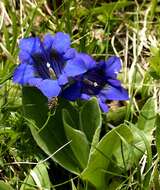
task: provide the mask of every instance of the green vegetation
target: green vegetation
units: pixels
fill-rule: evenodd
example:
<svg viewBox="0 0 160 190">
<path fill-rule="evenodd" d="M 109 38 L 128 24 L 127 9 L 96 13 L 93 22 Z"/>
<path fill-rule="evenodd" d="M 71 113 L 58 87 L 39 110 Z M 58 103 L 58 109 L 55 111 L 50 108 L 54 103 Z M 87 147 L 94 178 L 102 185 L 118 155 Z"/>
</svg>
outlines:
<svg viewBox="0 0 160 190">
<path fill-rule="evenodd" d="M 0 190 L 55 190 L 62 190 L 66 189 L 79 190 L 160 190 L 160 172 L 159 168 L 160 148 L 160 86 L 159 82 L 160 76 L 160 8 L 157 0 L 146 1 L 120 0 L 114 1 L 104 0 L 20 0 L 1 0 L 0 5 L 0 127 Z M 25 37 L 34 36 L 42 36 L 47 33 L 53 34 L 59 31 L 70 33 L 72 44 L 78 51 L 90 54 L 97 60 L 106 59 L 112 55 L 120 56 L 122 63 L 122 69 L 118 76 L 124 87 L 129 91 L 130 100 L 125 102 L 109 101 L 110 109 L 109 113 L 102 113 L 95 98 L 88 101 L 69 102 L 59 98 L 57 107 L 50 110 L 47 106 L 47 100 L 37 89 L 29 87 L 21 87 L 12 82 L 12 75 L 15 68 L 19 63 L 18 54 L 19 50 L 18 45 L 20 39 Z"/>
</svg>

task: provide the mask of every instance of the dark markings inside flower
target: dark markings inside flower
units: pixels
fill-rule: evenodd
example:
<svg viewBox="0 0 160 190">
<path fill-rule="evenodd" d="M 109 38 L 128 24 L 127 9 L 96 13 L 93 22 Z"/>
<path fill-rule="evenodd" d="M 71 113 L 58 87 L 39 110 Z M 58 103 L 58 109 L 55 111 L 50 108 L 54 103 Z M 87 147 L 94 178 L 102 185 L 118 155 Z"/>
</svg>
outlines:
<svg viewBox="0 0 160 190">
<path fill-rule="evenodd" d="M 63 67 L 65 66 L 65 62 L 61 56 L 55 51 L 57 50 L 52 49 L 50 53 L 50 63 L 51 69 L 52 67 L 57 77 L 58 78 L 62 73 Z"/>
<path fill-rule="evenodd" d="M 120 60 L 118 57 L 114 56 L 110 58 L 106 61 L 101 61 L 98 63 L 95 62 L 92 57 L 84 53 L 78 53 L 75 49 L 70 47 L 70 40 L 69 35 L 59 32 L 53 36 L 49 34 L 45 35 L 43 42 L 37 37 L 24 38 L 20 41 L 19 48 L 20 48 L 19 57 L 21 63 L 19 65 L 15 70 L 13 76 L 13 81 L 22 85 L 28 85 L 33 86 L 37 88 L 47 97 L 49 101 L 53 99 L 58 96 L 61 96 L 69 100 L 73 101 L 77 99 L 83 99 L 87 100 L 94 96 L 97 97 L 100 106 L 103 111 L 107 112 L 108 110 L 106 103 L 107 100 L 128 100 L 128 94 L 126 90 L 122 87 L 120 82 L 117 78 L 117 74 L 121 68 Z"/>
<path fill-rule="evenodd" d="M 36 69 L 37 71 L 37 75 L 41 77 L 42 79 L 46 79 L 50 78 L 49 68 L 48 70 L 47 65 L 48 61 L 47 63 L 47 58 L 46 58 L 41 54 L 36 53 L 32 55 L 33 61 L 34 59 Z"/>
<path fill-rule="evenodd" d="M 67 80 L 67 76 L 64 72 L 64 68 L 66 67 L 67 61 L 72 59 L 75 55 L 75 50 L 72 48 L 70 48 L 70 40 L 69 35 L 59 32 L 53 36 L 49 34 L 45 36 L 43 41 L 36 37 L 25 38 L 21 40 L 19 45 L 20 49 L 19 56 L 21 64 L 15 69 L 13 76 L 13 81 L 22 85 L 29 85 L 37 87 L 44 95 L 50 99 L 53 97 L 57 97 L 61 90 L 61 86 L 68 82 Z"/>
<path fill-rule="evenodd" d="M 120 81 L 115 78 L 117 78 L 117 74 L 121 68 L 120 61 L 118 57 L 112 56 L 114 57 L 112 57 L 106 61 L 102 61 L 97 64 L 92 68 L 82 75 L 77 77 L 74 83 L 67 88 L 62 92 L 62 96 L 72 101 L 76 100 L 78 98 L 88 100 L 92 97 L 95 96 L 97 97 L 100 106 L 103 111 L 106 112 L 108 111 L 108 107 L 106 103 L 107 100 L 127 100 L 129 99 L 127 91 L 122 87 Z"/>
<path fill-rule="evenodd" d="M 19 65 L 15 70 L 13 76 L 13 81 L 22 85 L 28 85 L 37 87 L 48 99 L 52 99 L 53 97 L 57 97 L 60 93 L 64 85 L 69 85 L 69 79 L 77 76 L 87 71 L 87 64 L 89 60 L 89 64 L 95 64 L 91 60 L 90 56 L 83 54 L 83 56 L 76 56 L 79 55 L 75 49 L 70 47 L 70 39 L 69 35 L 61 32 L 58 32 L 53 36 L 49 34 L 45 35 L 43 41 L 36 37 L 25 38 L 20 41 L 19 48 L 20 48 L 19 57 L 21 63 Z"/>
</svg>

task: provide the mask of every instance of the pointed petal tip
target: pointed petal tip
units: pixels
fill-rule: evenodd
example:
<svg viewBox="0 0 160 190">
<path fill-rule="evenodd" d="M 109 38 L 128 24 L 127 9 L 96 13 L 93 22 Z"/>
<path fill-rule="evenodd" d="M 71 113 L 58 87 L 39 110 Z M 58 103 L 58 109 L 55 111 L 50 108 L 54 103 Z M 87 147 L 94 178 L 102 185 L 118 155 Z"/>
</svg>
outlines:
<svg viewBox="0 0 160 190">
<path fill-rule="evenodd" d="M 35 73 L 34 67 L 32 65 L 24 64 L 26 63 L 21 63 L 21 65 L 20 63 L 14 71 L 13 76 L 13 82 L 16 83 L 23 85 L 27 84 L 29 79 L 34 77 Z"/>
<path fill-rule="evenodd" d="M 32 86 L 34 86 L 38 88 L 44 95 L 45 96 L 49 99 L 52 99 L 53 97 L 57 97 L 59 94 L 61 90 L 61 87 L 59 85 L 57 80 L 45 79 L 44 80 L 40 78 L 33 78 L 29 80 L 29 84 Z"/>
<path fill-rule="evenodd" d="M 69 34 L 68 34 L 61 32 L 57 32 L 53 37 L 53 39 L 52 48 L 56 50 L 57 52 L 62 54 L 66 52 L 68 48 L 69 50 L 71 43 Z"/>
<path fill-rule="evenodd" d="M 99 98 L 98 97 L 98 102 L 100 107 L 103 112 L 107 113 L 109 110 L 108 105 Z"/>
</svg>

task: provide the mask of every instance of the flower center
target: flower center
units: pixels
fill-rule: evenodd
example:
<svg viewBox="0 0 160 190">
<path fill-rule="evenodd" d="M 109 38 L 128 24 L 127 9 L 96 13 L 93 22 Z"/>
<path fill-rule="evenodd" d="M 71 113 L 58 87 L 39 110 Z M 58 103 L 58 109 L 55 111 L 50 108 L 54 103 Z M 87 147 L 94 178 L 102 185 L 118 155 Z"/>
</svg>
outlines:
<svg viewBox="0 0 160 190">
<path fill-rule="evenodd" d="M 55 79 L 59 77 L 62 73 L 62 70 L 64 66 L 65 62 L 61 56 L 53 49 L 52 48 L 48 54 L 48 52 L 38 53 L 33 54 L 32 57 L 35 63 L 35 66 L 37 70 L 37 74 L 44 79 L 50 78 Z"/>
<path fill-rule="evenodd" d="M 37 68 L 38 75 L 44 79 L 50 78 L 49 70 L 48 69 L 46 65 L 47 60 L 45 55 L 38 53 L 36 53 L 32 55 L 33 61 L 34 59 L 36 70 Z"/>
<path fill-rule="evenodd" d="M 53 69 L 55 74 L 57 77 L 58 78 L 62 73 L 63 68 L 64 64 L 64 61 L 62 57 L 53 49 L 52 48 L 49 56 L 49 58 L 50 62 L 49 60 L 52 69 Z"/>
<path fill-rule="evenodd" d="M 104 73 L 102 69 L 103 68 L 94 68 L 90 70 L 84 75 L 83 81 L 84 87 L 84 91 L 91 95 L 95 95 L 99 93 L 104 86 L 106 85 L 106 81 Z"/>
</svg>

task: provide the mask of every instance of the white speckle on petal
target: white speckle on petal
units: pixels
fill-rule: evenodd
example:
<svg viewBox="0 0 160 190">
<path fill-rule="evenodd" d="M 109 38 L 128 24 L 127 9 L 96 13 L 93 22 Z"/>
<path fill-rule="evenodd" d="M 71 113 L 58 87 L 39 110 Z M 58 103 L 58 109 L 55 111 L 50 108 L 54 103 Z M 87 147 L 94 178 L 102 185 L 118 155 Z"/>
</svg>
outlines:
<svg viewBox="0 0 160 190">
<path fill-rule="evenodd" d="M 97 87 L 98 86 L 97 82 L 95 82 L 93 83 L 94 87 Z"/>
<path fill-rule="evenodd" d="M 51 68 L 49 67 L 51 66 L 49 62 L 46 63 L 47 68 Z"/>
</svg>

